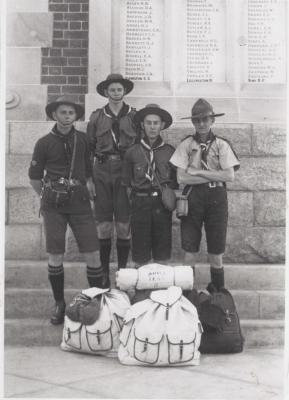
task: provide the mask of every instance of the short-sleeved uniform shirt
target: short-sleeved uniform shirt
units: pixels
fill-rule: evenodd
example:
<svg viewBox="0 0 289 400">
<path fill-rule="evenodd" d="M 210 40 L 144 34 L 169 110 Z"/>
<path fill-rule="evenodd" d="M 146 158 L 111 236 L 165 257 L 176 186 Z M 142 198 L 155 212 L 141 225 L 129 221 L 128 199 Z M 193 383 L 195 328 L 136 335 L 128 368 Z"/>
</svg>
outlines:
<svg viewBox="0 0 289 400">
<path fill-rule="evenodd" d="M 218 186 L 210 188 L 208 183 L 191 185 L 191 191 L 188 199 L 189 211 L 187 216 L 181 218 L 181 236 L 182 248 L 188 252 L 198 252 L 202 235 L 202 227 L 204 223 L 206 235 L 208 252 L 212 254 L 222 254 L 225 250 L 228 214 L 227 194 L 225 187 Z M 215 137 L 209 146 L 207 154 L 207 161 L 208 169 L 217 171 L 227 169 L 233 167 L 236 171 L 239 167 L 240 163 L 231 146 L 225 139 Z M 170 160 L 171 163 L 177 167 L 185 170 L 189 167 L 201 170 L 201 145 L 195 140 L 193 136 L 190 136 L 180 143 Z"/>
<path fill-rule="evenodd" d="M 233 167 L 237 170 L 240 164 L 238 159 L 234 153 L 230 145 L 227 141 L 222 138 L 217 137 L 212 143 L 209 149 L 207 156 L 207 163 L 209 170 L 224 170 Z M 189 136 L 179 144 L 170 160 L 172 164 L 179 168 L 186 169 L 190 166 L 197 169 L 201 169 L 201 147 L 199 143 L 195 140 L 193 136 Z"/>
</svg>

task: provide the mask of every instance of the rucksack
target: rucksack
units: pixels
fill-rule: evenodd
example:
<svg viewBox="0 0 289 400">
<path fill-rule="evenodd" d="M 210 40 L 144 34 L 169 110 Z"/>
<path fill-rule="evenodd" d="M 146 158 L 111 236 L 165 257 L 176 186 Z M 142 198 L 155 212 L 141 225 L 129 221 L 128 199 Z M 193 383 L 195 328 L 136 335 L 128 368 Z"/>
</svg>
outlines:
<svg viewBox="0 0 289 400">
<path fill-rule="evenodd" d="M 202 337 L 200 348 L 200 353 L 237 353 L 243 351 L 244 338 L 241 331 L 239 318 L 233 298 L 230 292 L 226 288 L 222 288 L 218 291 L 212 291 L 211 295 L 203 292 L 199 294 L 198 305 L 200 321 L 201 321 L 204 331 Z"/>
<path fill-rule="evenodd" d="M 101 355 L 115 356 L 119 346 L 119 336 L 122 326 L 122 322 L 125 314 L 130 306 L 130 302 L 126 293 L 116 289 L 102 289 L 94 287 L 84 290 L 73 299 L 71 303 L 67 307 L 64 322 L 63 334 L 61 346 L 61 350 L 72 351 Z"/>
<path fill-rule="evenodd" d="M 164 366 L 199 365 L 200 354 L 198 349 L 201 341 L 202 327 L 198 317 L 197 310 L 186 298 L 182 296 L 182 291 L 180 287 L 172 286 L 165 290 L 158 290 L 154 291 L 150 294 L 150 298 L 139 302 L 130 307 L 125 316 L 122 331 L 120 335 L 120 344 L 118 354 L 118 358 L 122 364 L 131 365 Z"/>
</svg>

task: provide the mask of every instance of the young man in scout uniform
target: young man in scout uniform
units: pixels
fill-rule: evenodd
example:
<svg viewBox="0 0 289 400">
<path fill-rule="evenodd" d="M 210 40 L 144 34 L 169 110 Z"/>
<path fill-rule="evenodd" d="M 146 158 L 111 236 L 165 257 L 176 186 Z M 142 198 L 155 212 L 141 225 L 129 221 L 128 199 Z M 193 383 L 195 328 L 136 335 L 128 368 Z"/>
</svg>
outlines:
<svg viewBox="0 0 289 400">
<path fill-rule="evenodd" d="M 131 208 L 132 250 L 132 259 L 137 266 L 143 265 L 153 259 L 157 262 L 162 262 L 168 260 L 171 256 L 171 241 L 172 213 L 165 208 L 162 202 L 160 189 L 153 174 L 152 169 L 153 168 L 162 186 L 168 185 L 173 188 L 177 186 L 175 169 L 169 164 L 169 160 L 175 149 L 170 145 L 164 143 L 160 135 L 161 130 L 168 128 L 172 122 L 172 117 L 167 111 L 154 104 L 149 104 L 144 108 L 137 112 L 134 120 L 137 126 L 140 124 L 144 133 L 143 138 L 126 152 L 123 169 L 123 183 L 128 189 L 132 201 Z"/>
<path fill-rule="evenodd" d="M 134 83 L 118 74 L 111 74 L 97 86 L 97 92 L 108 99 L 108 103 L 104 107 L 93 112 L 88 123 L 87 132 L 94 160 L 93 175 L 96 189 L 95 204 L 95 211 L 100 249 L 100 262 L 107 276 L 107 285 L 109 285 L 109 265 L 111 248 L 112 244 L 111 239 L 113 231 L 113 220 L 115 221 L 115 225 L 117 237 L 117 241 L 116 245 L 118 262 L 118 269 L 126 267 L 130 246 L 130 230 L 129 215 L 130 211 L 129 202 L 125 188 L 121 184 L 121 173 L 124 153 L 130 146 L 134 144 L 136 137 L 136 133 L 133 120 L 136 111 L 124 102 L 124 96 L 132 91 Z"/>
<path fill-rule="evenodd" d="M 213 284 L 217 290 L 224 286 L 224 271 L 222 257 L 225 250 L 228 210 L 226 183 L 234 180 L 234 170 L 238 169 L 240 164 L 230 144 L 225 139 L 215 136 L 211 128 L 216 118 L 225 114 L 215 114 L 211 105 L 205 99 L 200 99 L 193 105 L 190 118 L 195 128 L 195 134 L 184 139 L 178 146 L 170 161 L 177 169 L 178 184 L 186 184 L 184 191 L 190 193 L 188 199 L 188 215 L 181 218 L 181 235 L 182 247 L 185 251 L 185 264 L 195 265 L 196 257 L 200 245 L 202 225 L 204 224 L 207 242 L 208 257 L 210 265 L 211 283 L 208 288 Z"/>
<path fill-rule="evenodd" d="M 90 198 L 94 197 L 95 192 L 92 177 L 92 168 L 89 156 L 89 145 L 85 133 L 76 130 L 72 123 L 83 116 L 84 110 L 81 106 L 72 102 L 68 98 L 62 97 L 47 105 L 46 110 L 47 116 L 57 122 L 49 133 L 42 137 L 36 142 L 29 170 L 29 176 L 32 187 L 41 198 L 41 213 L 43 217 L 46 239 L 46 247 L 48 254 L 48 274 L 56 304 L 55 311 L 50 322 L 57 325 L 63 322 L 65 310 L 64 289 L 64 278 L 63 259 L 65 251 L 65 236 L 68 223 L 72 230 L 80 251 L 83 255 L 87 264 L 87 277 L 90 286 L 103 287 L 103 270 L 96 266 L 97 235 L 96 228 L 91 209 Z"/>
</svg>

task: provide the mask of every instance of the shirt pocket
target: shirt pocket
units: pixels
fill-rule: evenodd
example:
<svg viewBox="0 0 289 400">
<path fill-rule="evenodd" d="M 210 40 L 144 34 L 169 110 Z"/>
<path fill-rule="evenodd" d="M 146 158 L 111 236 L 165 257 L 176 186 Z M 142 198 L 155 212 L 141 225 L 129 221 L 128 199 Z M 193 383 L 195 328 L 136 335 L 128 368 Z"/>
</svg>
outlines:
<svg viewBox="0 0 289 400">
<path fill-rule="evenodd" d="M 170 167 L 168 163 L 169 162 L 161 162 L 157 164 L 157 172 L 160 180 L 162 181 L 166 181 L 166 182 L 170 180 Z"/>
<path fill-rule="evenodd" d="M 131 131 L 125 132 L 127 131 L 121 130 L 120 131 L 119 147 L 121 150 L 125 150 L 134 144 L 136 137 L 136 136 L 135 132 Z"/>
<path fill-rule="evenodd" d="M 109 151 L 113 149 L 113 142 L 112 135 L 110 130 L 105 130 L 107 131 L 103 131 L 97 132 L 96 136 L 97 138 L 96 147 L 96 151 L 102 152 Z"/>
<path fill-rule="evenodd" d="M 138 163 L 134 165 L 134 177 L 136 181 L 143 180 L 143 179 L 145 176 L 147 168 L 144 164 L 143 164 Z"/>
</svg>

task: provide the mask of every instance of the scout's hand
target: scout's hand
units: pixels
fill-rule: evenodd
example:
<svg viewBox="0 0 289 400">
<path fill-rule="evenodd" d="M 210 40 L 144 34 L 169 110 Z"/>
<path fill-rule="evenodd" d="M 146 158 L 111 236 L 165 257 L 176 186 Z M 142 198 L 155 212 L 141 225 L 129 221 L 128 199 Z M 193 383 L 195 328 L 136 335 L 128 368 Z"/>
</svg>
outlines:
<svg viewBox="0 0 289 400">
<path fill-rule="evenodd" d="M 86 183 L 87 188 L 89 193 L 90 199 L 93 200 L 95 196 L 96 192 L 95 191 L 95 186 L 92 180 L 92 178 L 89 178 Z"/>
<path fill-rule="evenodd" d="M 191 166 L 189 166 L 186 171 L 186 172 L 192 176 L 198 176 L 200 171 L 197 169 Z"/>
</svg>

